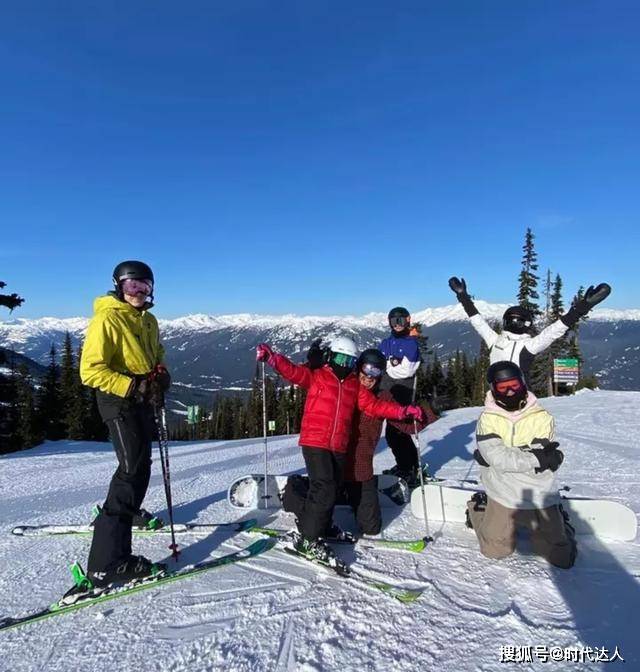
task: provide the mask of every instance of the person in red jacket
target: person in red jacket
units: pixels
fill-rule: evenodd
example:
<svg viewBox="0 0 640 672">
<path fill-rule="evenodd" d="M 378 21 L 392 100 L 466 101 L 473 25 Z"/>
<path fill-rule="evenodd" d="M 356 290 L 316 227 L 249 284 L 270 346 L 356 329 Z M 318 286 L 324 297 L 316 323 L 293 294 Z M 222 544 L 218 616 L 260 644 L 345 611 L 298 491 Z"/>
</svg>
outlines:
<svg viewBox="0 0 640 672">
<path fill-rule="evenodd" d="M 397 420 L 409 418 L 423 419 L 422 408 L 411 406 L 404 407 L 394 402 L 378 400 L 371 392 L 361 385 L 355 371 L 358 350 L 352 340 L 345 337 L 338 337 L 332 341 L 328 355 L 328 362 L 317 369 L 295 364 L 282 355 L 275 353 L 266 343 L 257 346 L 257 360 L 266 362 L 287 380 L 308 390 L 301 426 L 299 444 L 302 449 L 309 479 L 309 491 L 297 518 L 298 534 L 294 539 L 296 550 L 312 558 L 328 563 L 336 560 L 333 552 L 322 539 L 331 524 L 333 510 L 343 475 L 344 465 L 354 412 L 357 408 L 374 417 L 384 417 Z"/>
</svg>

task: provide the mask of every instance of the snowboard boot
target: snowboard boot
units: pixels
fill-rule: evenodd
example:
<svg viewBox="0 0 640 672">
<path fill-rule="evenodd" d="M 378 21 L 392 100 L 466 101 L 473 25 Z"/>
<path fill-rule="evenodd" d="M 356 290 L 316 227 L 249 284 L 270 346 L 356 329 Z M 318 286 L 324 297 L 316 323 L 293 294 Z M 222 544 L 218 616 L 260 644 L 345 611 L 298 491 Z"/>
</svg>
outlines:
<svg viewBox="0 0 640 672">
<path fill-rule="evenodd" d="M 136 556 L 132 555 L 102 572 L 87 571 L 86 577 L 90 582 L 93 587 L 101 588 L 113 584 L 125 584 L 136 580 L 163 575 L 167 568 L 166 564 L 160 563 L 153 563 L 143 556 Z"/>
<path fill-rule="evenodd" d="M 155 516 L 144 509 L 140 509 L 137 514 L 132 517 L 132 527 L 136 527 L 143 530 L 156 530 L 162 528 L 164 525 L 164 521 L 160 518 Z"/>
<path fill-rule="evenodd" d="M 486 510 L 487 501 L 487 497 L 486 493 L 482 492 L 475 492 L 471 498 L 471 501 L 473 501 L 473 509 L 476 511 L 482 511 Z M 465 524 L 467 528 L 473 529 L 473 527 L 470 516 L 468 507 L 465 512 Z"/>
<path fill-rule="evenodd" d="M 387 469 L 382 470 L 382 474 L 395 476 L 402 477 L 401 474 L 404 473 L 402 469 L 396 465 L 392 466 L 394 467 Z"/>
</svg>

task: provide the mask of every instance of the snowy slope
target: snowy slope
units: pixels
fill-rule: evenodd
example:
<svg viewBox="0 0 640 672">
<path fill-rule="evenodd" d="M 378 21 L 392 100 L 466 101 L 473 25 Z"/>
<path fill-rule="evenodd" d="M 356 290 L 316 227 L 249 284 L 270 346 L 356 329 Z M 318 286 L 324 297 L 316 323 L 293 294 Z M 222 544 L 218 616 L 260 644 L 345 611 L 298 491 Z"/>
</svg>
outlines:
<svg viewBox="0 0 640 672">
<path fill-rule="evenodd" d="M 500 662 L 500 646 L 618 647 L 630 670 L 640 669 L 637 614 L 640 603 L 640 543 L 606 543 L 581 537 L 577 564 L 571 571 L 558 570 L 523 552 L 498 563 L 484 558 L 478 552 L 474 534 L 461 525 L 431 526 L 438 540 L 421 555 L 392 551 L 339 548 L 339 553 L 365 573 L 427 590 L 416 604 L 405 605 L 322 572 L 276 552 L 193 579 L 0 634 L 0 669 L 13 671 L 208 670 L 314 670 L 471 670 L 598 669 L 597 664 L 539 662 L 508 665 Z M 85 522 L 92 504 L 102 499 L 115 462 L 109 444 L 61 442 L 0 458 L 0 614 L 22 614 L 50 602 L 70 585 L 65 566 L 73 558 L 86 559 L 89 542 L 86 538 L 16 538 L 8 532 L 17 523 Z M 639 470 L 640 392 L 602 392 L 545 401 L 557 420 L 557 430 L 566 458 L 559 477 L 575 494 L 611 497 L 640 512 Z M 171 466 L 177 521 L 231 521 L 238 514 L 226 504 L 226 486 L 237 476 L 262 469 L 262 441 L 256 439 L 238 442 L 201 442 L 173 445 Z M 426 459 L 437 474 L 458 477 L 477 474 L 471 458 L 474 424 L 480 409 L 452 411 L 422 434 Z M 192 562 L 248 545 L 251 535 L 217 532 L 207 536 L 182 536 L 183 562 Z M 303 468 L 295 436 L 269 439 L 270 470 L 284 474 Z M 420 537 L 424 526 L 407 509 L 387 512 L 385 535 L 392 537 Z M 167 555 L 167 538 L 136 540 L 135 548 L 156 560 Z M 163 510 L 163 490 L 157 459 L 146 507 Z M 375 459 L 378 470 L 391 465 L 393 457 L 382 441 Z M 286 513 L 261 513 L 280 527 L 292 524 Z"/>
</svg>

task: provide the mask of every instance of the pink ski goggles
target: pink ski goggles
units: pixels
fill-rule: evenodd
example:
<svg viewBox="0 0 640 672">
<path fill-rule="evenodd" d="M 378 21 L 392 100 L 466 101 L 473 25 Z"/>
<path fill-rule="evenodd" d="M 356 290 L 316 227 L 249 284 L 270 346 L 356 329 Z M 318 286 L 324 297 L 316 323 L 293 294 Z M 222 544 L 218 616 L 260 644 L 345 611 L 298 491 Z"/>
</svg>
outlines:
<svg viewBox="0 0 640 672">
<path fill-rule="evenodd" d="M 151 281 L 147 280 L 142 280 L 127 278 L 121 282 L 121 288 L 124 294 L 131 296 L 135 296 L 139 294 L 142 294 L 149 297 L 153 291 L 153 285 Z"/>
</svg>

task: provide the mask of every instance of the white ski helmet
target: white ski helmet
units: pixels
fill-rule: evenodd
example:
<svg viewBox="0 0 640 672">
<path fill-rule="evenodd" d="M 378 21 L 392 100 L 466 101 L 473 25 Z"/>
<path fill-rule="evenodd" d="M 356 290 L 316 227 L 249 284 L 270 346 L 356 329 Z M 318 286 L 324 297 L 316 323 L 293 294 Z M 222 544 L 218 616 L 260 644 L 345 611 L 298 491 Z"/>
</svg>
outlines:
<svg viewBox="0 0 640 672">
<path fill-rule="evenodd" d="M 353 340 L 344 336 L 339 336 L 331 340 L 330 347 L 331 352 L 336 353 L 340 353 L 358 358 L 358 350 Z"/>
</svg>

